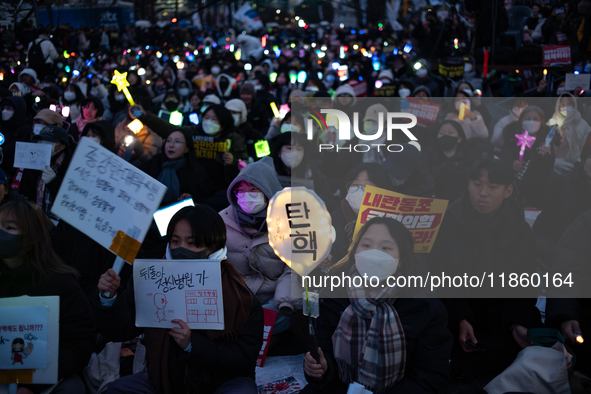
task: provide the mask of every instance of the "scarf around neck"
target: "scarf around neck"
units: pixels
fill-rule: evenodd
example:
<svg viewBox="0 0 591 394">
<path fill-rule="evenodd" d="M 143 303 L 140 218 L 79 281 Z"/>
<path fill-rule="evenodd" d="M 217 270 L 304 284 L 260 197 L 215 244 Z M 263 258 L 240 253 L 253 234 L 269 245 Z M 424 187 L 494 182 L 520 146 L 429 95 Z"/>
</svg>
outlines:
<svg viewBox="0 0 591 394">
<path fill-rule="evenodd" d="M 179 198 L 180 194 L 180 182 L 177 173 L 178 170 L 185 166 L 186 162 L 186 158 L 184 157 L 178 160 L 170 161 L 163 162 L 162 169 L 158 177 L 158 181 L 165 185 L 168 188 L 163 199 L 162 204 L 167 204 L 175 201 Z"/>
<path fill-rule="evenodd" d="M 393 305 L 395 300 L 391 298 L 383 298 L 377 299 L 365 298 L 365 291 L 361 288 L 348 287 L 348 292 L 351 303 L 343 313 L 336 330 L 332 337 L 334 353 L 339 369 L 339 378 L 346 383 L 358 382 L 376 394 L 382 393 L 396 382 L 402 379 L 405 371 L 406 357 L 406 346 L 404 332 L 400 319 Z"/>
</svg>

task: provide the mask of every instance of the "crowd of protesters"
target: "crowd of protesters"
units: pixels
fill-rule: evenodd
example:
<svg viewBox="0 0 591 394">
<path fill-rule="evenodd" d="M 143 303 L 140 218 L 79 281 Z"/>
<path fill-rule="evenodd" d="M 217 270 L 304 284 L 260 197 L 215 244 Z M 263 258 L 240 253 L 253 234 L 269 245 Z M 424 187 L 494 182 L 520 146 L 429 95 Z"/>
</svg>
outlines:
<svg viewBox="0 0 591 394">
<path fill-rule="evenodd" d="M 591 6 L 588 0 L 559 3 L 514 2 L 531 10 L 516 51 L 527 51 L 540 60 L 532 66 L 492 64 L 513 41 L 504 33 L 510 25 L 504 2 L 466 1 L 450 8 L 426 7 L 399 19 L 400 31 L 386 21 L 361 28 L 329 25 L 272 27 L 248 33 L 224 27 L 202 31 L 173 24 L 167 27 L 34 28 L 28 23 L 0 28 L 1 159 L 0 164 L 0 297 L 60 295 L 59 383 L 52 393 L 92 393 L 82 379 L 92 354 L 99 354 L 108 342 L 125 342 L 141 336 L 146 349 L 146 371 L 134 374 L 124 370 L 110 383 L 106 393 L 256 393 L 255 366 L 263 341 L 263 308 L 278 311 L 270 351 L 275 355 L 307 353 L 302 367 L 308 383 L 301 393 L 345 393 L 349 384 L 357 381 L 375 393 L 433 393 L 455 387 L 477 391 L 511 364 L 521 350 L 531 345 L 527 330 L 542 327 L 558 328 L 577 356 L 576 370 L 591 377 L 589 342 L 577 343 L 576 336 L 591 337 L 591 306 L 584 298 L 512 299 L 379 298 L 351 287 L 344 298 L 323 298 L 315 325 L 319 349 L 308 349 L 308 319 L 302 316 L 302 298 L 292 298 L 291 281 L 297 274 L 276 255 L 269 242 L 266 207 L 274 195 L 295 180 L 314 189 L 330 211 L 337 236 L 329 257 L 318 268 L 334 274 L 376 272 L 367 267 L 378 264 L 388 276 L 418 264 L 455 266 L 464 271 L 494 266 L 500 271 L 519 266 L 534 270 L 568 266 L 577 272 L 591 260 L 591 106 L 585 86 L 566 90 L 566 73 L 591 73 Z M 135 327 L 134 285 L 129 265 L 119 274 L 111 269 L 116 256 L 51 212 L 56 197 L 81 137 L 88 138 L 125 159 L 167 187 L 161 207 L 189 198 L 196 204 L 174 215 L 163 238 L 153 224 L 143 243 L 138 257 L 161 259 L 220 259 L 226 324 L 223 331 L 192 330 L 180 319 L 172 330 Z M 450 201 L 431 253 L 414 253 L 412 236 L 405 225 L 391 218 L 370 219 L 356 235 L 354 231 L 366 186 L 374 186 L 410 196 Z M 361 140 L 336 141 L 338 129 L 309 130 L 311 115 L 300 108 L 331 108 L 358 114 L 361 134 L 372 135 L 386 126 L 386 113 L 405 111 L 411 101 L 440 106 L 436 119 L 413 129 L 417 142 L 400 132 L 390 142 L 403 148 L 397 153 L 372 148 L 362 153 L 349 149 Z M 51 164 L 42 170 L 14 168 L 16 142 L 34 142 L 52 145 Z M 570 45 L 572 64 L 542 67 L 542 45 Z M 112 81 L 115 72 L 126 74 L 133 106 Z M 517 144 L 517 135 L 527 132 L 537 139 L 524 153 Z M 38 393 L 48 388 L 42 385 L 19 385 L 19 393 Z M 526 208 L 541 210 L 532 227 L 523 214 Z M 266 140 L 270 151 L 261 155 L 257 142 Z M 142 129 L 132 131 L 128 125 L 139 118 Z M 334 150 L 319 153 L 318 147 L 331 145 Z M 363 97 L 384 99 L 366 105 Z M 172 123 L 172 114 L 179 112 L 182 120 Z"/>
</svg>

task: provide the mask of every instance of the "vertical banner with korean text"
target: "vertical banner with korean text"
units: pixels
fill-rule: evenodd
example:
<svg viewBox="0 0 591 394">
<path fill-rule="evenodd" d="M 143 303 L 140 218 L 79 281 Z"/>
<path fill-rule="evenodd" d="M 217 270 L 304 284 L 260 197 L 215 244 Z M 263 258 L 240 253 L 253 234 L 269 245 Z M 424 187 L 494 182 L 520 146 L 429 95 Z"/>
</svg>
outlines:
<svg viewBox="0 0 591 394">
<path fill-rule="evenodd" d="M 436 199 L 409 196 L 367 185 L 357 219 L 355 235 L 366 222 L 375 217 L 388 217 L 400 221 L 412 233 L 416 253 L 430 253 L 448 205 L 448 201 Z"/>
</svg>

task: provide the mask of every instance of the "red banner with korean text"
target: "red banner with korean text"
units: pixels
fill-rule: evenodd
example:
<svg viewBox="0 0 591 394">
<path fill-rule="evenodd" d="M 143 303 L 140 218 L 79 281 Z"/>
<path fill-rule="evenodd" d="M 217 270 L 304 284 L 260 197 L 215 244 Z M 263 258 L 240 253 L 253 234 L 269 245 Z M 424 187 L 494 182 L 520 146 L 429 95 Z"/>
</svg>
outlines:
<svg viewBox="0 0 591 394">
<path fill-rule="evenodd" d="M 416 116 L 418 124 L 422 125 L 426 125 L 429 123 L 435 123 L 441 107 L 441 105 L 424 100 L 416 98 L 408 97 L 409 106 L 403 111 L 414 114 Z"/>
<path fill-rule="evenodd" d="M 414 242 L 414 252 L 419 253 L 430 253 L 438 232 L 449 201 L 430 198 L 415 197 L 401 194 L 371 186 L 366 186 L 364 195 L 357 219 L 355 235 L 366 222 L 375 217 L 388 217 L 400 221 L 412 234 Z"/>
<path fill-rule="evenodd" d="M 256 366 L 263 367 L 271 338 L 272 333 L 278 312 L 270 309 L 263 308 L 264 314 L 264 322 L 263 341 L 263 345 L 260 351 L 257 359 Z"/>
<path fill-rule="evenodd" d="M 367 82 L 363 81 L 359 82 L 360 81 L 351 80 L 347 83 L 354 89 L 355 95 L 357 97 L 366 97 L 367 95 Z"/>
<path fill-rule="evenodd" d="M 543 66 L 550 66 L 556 64 L 571 64 L 571 50 L 570 46 L 566 45 L 543 45 Z"/>
</svg>

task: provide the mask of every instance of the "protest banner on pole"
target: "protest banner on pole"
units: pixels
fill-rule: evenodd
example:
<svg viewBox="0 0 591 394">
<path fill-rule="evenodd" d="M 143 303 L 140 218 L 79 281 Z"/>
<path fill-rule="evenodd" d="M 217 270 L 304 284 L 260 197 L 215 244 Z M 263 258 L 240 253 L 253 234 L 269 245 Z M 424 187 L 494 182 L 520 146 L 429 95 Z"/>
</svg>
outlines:
<svg viewBox="0 0 591 394">
<path fill-rule="evenodd" d="M 259 353 L 257 360 L 256 367 L 263 367 L 264 365 L 270 342 L 274 326 L 278 312 L 270 309 L 263 308 L 264 314 L 263 340 L 263 344 Z"/>
<path fill-rule="evenodd" d="M 414 242 L 414 252 L 419 253 L 430 253 L 438 232 L 449 201 L 430 198 L 425 198 L 409 196 L 371 186 L 366 186 L 364 195 L 357 219 L 355 230 L 355 235 L 366 222 L 375 217 L 388 217 L 400 221 L 412 234 Z"/>
<path fill-rule="evenodd" d="M 54 203 L 52 213 L 59 217 L 109 250 L 125 261 L 132 263 L 149 228 L 154 213 L 158 208 L 166 190 L 166 187 L 129 163 L 88 138 L 82 138 L 72 159 Z M 137 234 L 131 235 L 133 229 Z"/>
<path fill-rule="evenodd" d="M 0 298 L 0 384 L 17 383 L 53 384 L 58 382 L 59 324 L 59 296 L 39 297 L 32 297 L 24 296 L 13 298 Z"/>
<path fill-rule="evenodd" d="M 38 170 L 42 170 L 51 164 L 52 145 L 46 144 L 36 143 L 16 142 L 15 149 L 14 168 L 20 168 Z"/>
<path fill-rule="evenodd" d="M 169 328 L 178 327 L 178 324 L 172 323 L 172 319 L 180 319 L 186 322 L 191 329 L 224 330 L 224 314 L 221 279 L 221 268 L 219 260 L 151 260 L 137 259 L 134 264 L 133 276 L 136 311 L 136 327 Z"/>
</svg>

